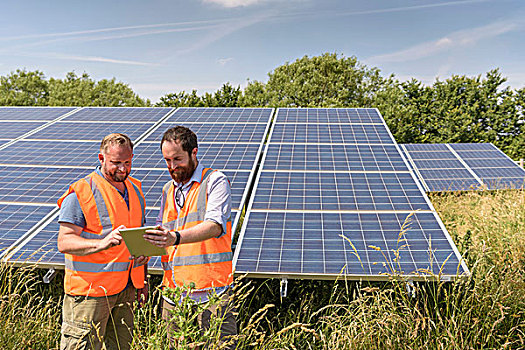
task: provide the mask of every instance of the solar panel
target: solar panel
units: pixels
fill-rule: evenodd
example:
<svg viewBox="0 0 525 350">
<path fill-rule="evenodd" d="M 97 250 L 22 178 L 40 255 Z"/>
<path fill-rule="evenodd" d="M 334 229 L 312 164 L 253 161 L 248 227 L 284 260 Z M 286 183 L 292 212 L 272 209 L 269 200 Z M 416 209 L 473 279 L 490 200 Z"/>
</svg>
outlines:
<svg viewBox="0 0 525 350">
<path fill-rule="evenodd" d="M 432 274 L 442 274 L 450 278 L 469 271 L 447 232 L 404 158 L 377 110 L 365 110 L 301 109 L 297 110 L 279 109 L 269 139 L 240 234 L 234 259 L 235 273 L 256 277 L 336 278 L 341 274 L 353 279 L 387 280 L 392 274 L 402 274 L 423 279 Z"/>
<path fill-rule="evenodd" d="M 127 134 L 132 140 L 136 139 L 154 125 L 150 123 L 130 123 L 114 122 L 110 123 L 92 122 L 58 122 L 53 124 L 52 124 L 27 138 L 27 139 L 38 140 L 67 140 L 100 141 L 108 134 L 117 132 Z"/>
<path fill-rule="evenodd" d="M 8 248 L 29 231 L 40 221 L 54 209 L 54 207 L 50 206 L 19 204 L 0 204 L 0 256 L 5 252 L 4 250 Z"/>
<path fill-rule="evenodd" d="M 9 261 L 15 263 L 33 263 L 42 264 L 46 266 L 64 267 L 64 254 L 58 251 L 57 244 L 59 225 L 57 221 L 58 217 L 58 212 L 50 222 L 39 229 L 37 233 L 33 235 L 21 245 L 17 246 L 13 255 L 9 257 Z"/>
<path fill-rule="evenodd" d="M 51 168 L 4 166 L 0 168 L 0 201 L 7 202 L 47 203 L 51 204 L 55 204 L 57 200 L 74 181 L 87 175 L 93 171 L 86 169 L 64 168 Z"/>
<path fill-rule="evenodd" d="M 100 146 L 100 142 L 75 142 L 67 141 L 63 142 L 57 141 L 33 141 L 19 140 L 19 141 L 5 148 L 0 150 L 0 164 L 5 165 L 29 165 L 66 166 L 94 166 L 99 164 L 98 155 Z"/>
<path fill-rule="evenodd" d="M 490 143 L 474 144 L 468 143 L 466 144 L 407 144 L 403 145 L 406 153 L 429 191 L 449 191 L 482 189 L 484 185 L 489 189 L 512 188 L 521 188 L 525 181 L 525 171 L 517 165 L 499 149 Z"/>
<path fill-rule="evenodd" d="M 262 123 L 267 124 L 272 114 L 273 110 L 268 108 L 198 108 L 184 107 L 178 109 L 166 122 L 170 124 L 185 123 Z"/>
<path fill-rule="evenodd" d="M 323 143 L 336 144 L 340 143 L 353 144 L 394 144 L 394 141 L 387 129 L 383 125 L 375 124 L 309 124 L 299 123 L 295 124 L 287 123 L 275 123 L 270 143 Z"/>
<path fill-rule="evenodd" d="M 313 108 L 301 109 L 288 109 L 284 108 L 279 110 L 278 116 L 276 119 L 276 123 L 292 123 L 297 124 L 304 123 L 309 125 L 313 123 L 340 123 L 351 124 L 368 123 L 378 123 L 382 125 L 383 121 L 376 109 L 370 109 L 362 108 L 358 109 L 354 108 L 347 108 L 317 109 Z"/>
<path fill-rule="evenodd" d="M 64 121 L 102 121 L 125 122 L 133 121 L 134 122 L 156 122 L 173 110 L 172 108 L 162 108 L 140 107 L 119 107 L 115 108 L 99 107 L 86 107 L 65 118 Z"/>
<path fill-rule="evenodd" d="M 240 170 L 251 170 L 259 154 L 260 144 L 246 144 L 242 143 L 234 144 L 219 144 L 199 143 L 197 158 L 203 164 L 214 169 L 225 170 L 223 169 Z M 166 164 L 160 149 L 160 141 L 153 143 L 142 143 L 134 148 L 134 159 L 133 163 L 134 167 L 147 168 L 166 169 Z"/>
<path fill-rule="evenodd" d="M 34 121 L 51 121 L 75 109 L 75 107 L 0 107 L 0 120 L 27 121 L 33 120 Z"/>
<path fill-rule="evenodd" d="M 165 123 L 144 140 L 146 141 L 155 141 L 160 142 L 165 131 L 171 127 L 181 125 L 188 127 L 197 135 L 199 143 L 223 143 L 227 142 L 238 143 L 245 143 L 249 142 L 254 143 L 261 143 L 265 136 L 267 127 L 267 124 L 259 123 L 213 123 L 209 124 L 195 123 Z"/>
<path fill-rule="evenodd" d="M 266 276 L 273 274 L 283 274 L 293 277 L 306 277 L 314 275 L 336 278 L 341 273 L 365 278 L 371 275 L 379 276 L 383 274 L 402 274 L 409 275 L 426 274 L 430 271 L 435 274 L 454 275 L 466 272 L 451 249 L 449 241 L 433 213 L 417 213 L 407 218 L 408 214 L 319 212 L 270 212 L 249 212 L 245 220 L 248 224 L 242 242 L 242 246 L 236 264 L 236 273 L 243 274 L 248 273 L 254 276 Z"/>
<path fill-rule="evenodd" d="M 277 210 L 281 209 L 294 210 L 335 210 L 339 211 L 354 210 L 397 210 L 401 211 L 430 210 L 424 195 L 419 189 L 410 173 L 353 173 L 307 172 L 275 172 L 263 171 L 260 176 L 256 193 L 253 202 L 252 209 L 258 209 Z"/>
<path fill-rule="evenodd" d="M 265 170 L 293 170 L 342 171 L 408 171 L 407 167 L 395 145 L 355 145 L 333 144 L 278 144 L 270 143 L 266 153 L 265 166 Z"/>
<path fill-rule="evenodd" d="M 0 139 L 14 139 L 19 137 L 45 124 L 44 122 L 36 122 L 30 121 L 32 122 L 20 121 L 0 121 Z"/>
</svg>

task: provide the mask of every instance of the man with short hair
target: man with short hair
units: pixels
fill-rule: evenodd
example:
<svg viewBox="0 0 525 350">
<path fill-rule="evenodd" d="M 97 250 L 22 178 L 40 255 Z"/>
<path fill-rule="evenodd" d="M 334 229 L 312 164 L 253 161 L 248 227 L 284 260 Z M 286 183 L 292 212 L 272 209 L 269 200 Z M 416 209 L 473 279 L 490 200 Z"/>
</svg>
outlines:
<svg viewBox="0 0 525 350">
<path fill-rule="evenodd" d="M 145 239 L 156 245 L 167 249 L 167 256 L 163 256 L 162 263 L 164 271 L 163 286 L 173 288 L 193 285 L 194 289 L 188 297 L 200 303 L 208 302 L 210 293 L 221 295 L 222 300 L 217 310 L 205 310 L 199 318 L 200 329 L 209 329 L 211 312 L 219 311 L 223 321 L 221 327 L 221 337 L 237 335 L 237 330 L 235 317 L 229 304 L 229 290 L 233 282 L 231 240 L 231 189 L 227 177 L 219 171 L 204 167 L 197 159 L 198 146 L 197 137 L 189 128 L 178 126 L 169 129 L 164 133 L 161 143 L 161 150 L 172 180 L 165 184 L 162 191 L 161 208 L 156 222 L 161 225 L 159 229 L 146 231 Z M 169 319 L 170 311 L 179 300 L 170 300 L 164 296 L 163 307 L 163 319 Z M 171 347 L 176 343 L 171 335 L 170 339 Z M 232 348 L 236 346 L 233 340 Z"/>
<path fill-rule="evenodd" d="M 145 201 L 140 181 L 129 177 L 133 154 L 133 144 L 127 135 L 115 133 L 107 136 L 102 140 L 98 157 L 101 164 L 90 175 L 73 183 L 57 202 L 60 207 L 58 243 L 58 250 L 65 254 L 65 268 L 62 334 L 60 349 L 67 349 L 124 349 L 130 349 L 132 340 L 133 322 L 132 305 L 136 295 L 146 297 L 147 289 L 144 282 L 146 271 L 144 265 L 149 259 L 141 256 L 131 260 L 130 254 L 118 229 L 138 227 L 143 225 L 145 218 Z"/>
</svg>

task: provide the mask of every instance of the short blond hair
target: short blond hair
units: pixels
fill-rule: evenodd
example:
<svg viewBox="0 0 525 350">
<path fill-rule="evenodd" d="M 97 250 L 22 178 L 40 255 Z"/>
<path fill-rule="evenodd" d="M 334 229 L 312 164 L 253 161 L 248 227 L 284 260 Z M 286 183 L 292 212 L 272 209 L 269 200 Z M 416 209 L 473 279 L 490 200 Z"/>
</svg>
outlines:
<svg viewBox="0 0 525 350">
<path fill-rule="evenodd" d="M 113 133 L 104 137 L 100 145 L 100 152 L 105 154 L 109 147 L 109 146 L 113 146 L 115 145 L 129 147 L 132 152 L 133 150 L 133 143 L 129 137 L 127 135 L 119 133 Z"/>
</svg>

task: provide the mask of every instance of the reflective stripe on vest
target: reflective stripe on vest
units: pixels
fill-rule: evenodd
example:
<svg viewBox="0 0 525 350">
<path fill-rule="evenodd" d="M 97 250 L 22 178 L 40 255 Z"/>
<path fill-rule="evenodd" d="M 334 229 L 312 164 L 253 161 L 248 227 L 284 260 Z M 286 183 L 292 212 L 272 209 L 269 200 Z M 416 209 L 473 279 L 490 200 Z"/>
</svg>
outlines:
<svg viewBox="0 0 525 350">
<path fill-rule="evenodd" d="M 207 254 L 192 256 L 179 257 L 175 256 L 171 262 L 163 263 L 162 266 L 164 270 L 170 270 L 174 267 L 179 266 L 185 266 L 206 264 L 223 262 L 232 260 L 232 252 L 225 252 L 223 253 Z"/>
<path fill-rule="evenodd" d="M 68 259 L 65 259 L 65 267 L 68 269 L 83 272 L 99 273 L 102 272 L 120 272 L 127 271 L 129 268 L 130 262 L 117 262 L 103 263 L 103 264 L 88 262 L 72 261 Z"/>
</svg>

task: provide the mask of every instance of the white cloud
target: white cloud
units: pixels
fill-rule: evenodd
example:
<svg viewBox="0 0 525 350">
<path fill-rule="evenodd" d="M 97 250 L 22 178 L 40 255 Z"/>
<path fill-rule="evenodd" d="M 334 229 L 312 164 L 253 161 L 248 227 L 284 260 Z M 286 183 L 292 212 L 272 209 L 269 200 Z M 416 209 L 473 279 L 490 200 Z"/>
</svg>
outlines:
<svg viewBox="0 0 525 350">
<path fill-rule="evenodd" d="M 221 66 L 225 66 L 228 63 L 234 60 L 232 59 L 234 58 L 229 57 L 231 58 L 222 58 L 217 60 L 217 61 Z"/>
<path fill-rule="evenodd" d="M 253 5 L 259 3 L 266 1 L 264 0 L 204 0 L 205 3 L 211 3 L 219 5 L 228 8 L 239 7 L 243 6 L 244 7 Z"/>
<path fill-rule="evenodd" d="M 86 56 L 72 55 L 68 55 L 57 53 L 17 53 L 14 55 L 27 57 L 48 58 L 53 59 L 68 60 L 90 62 L 110 63 L 117 64 L 133 65 L 142 66 L 157 66 L 160 64 L 145 62 L 129 60 L 125 60 L 96 56 Z"/>
<path fill-rule="evenodd" d="M 416 60 L 424 58 L 457 48 L 462 48 L 467 46 L 474 45 L 483 40 L 499 36 L 510 32 L 521 31 L 525 30 L 525 18 L 519 16 L 503 20 L 500 20 L 484 26 L 454 32 L 436 40 L 421 43 L 408 48 L 390 53 L 369 57 L 365 61 L 375 64 L 389 62 L 403 62 Z"/>
</svg>

